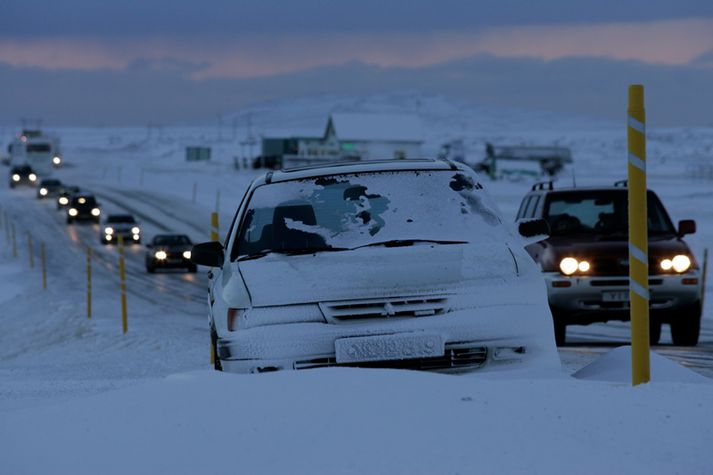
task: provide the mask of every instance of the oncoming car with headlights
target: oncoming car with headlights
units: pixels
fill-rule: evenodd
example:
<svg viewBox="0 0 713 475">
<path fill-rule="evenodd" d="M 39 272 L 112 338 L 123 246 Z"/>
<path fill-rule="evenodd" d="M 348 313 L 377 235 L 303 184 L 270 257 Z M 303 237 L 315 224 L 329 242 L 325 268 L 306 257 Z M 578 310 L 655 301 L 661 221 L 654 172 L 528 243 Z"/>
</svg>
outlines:
<svg viewBox="0 0 713 475">
<path fill-rule="evenodd" d="M 9 176 L 9 182 L 10 188 L 14 188 L 19 185 L 35 186 L 37 182 L 38 178 L 37 174 L 34 171 L 29 165 L 19 165 L 11 168 Z"/>
<path fill-rule="evenodd" d="M 533 364 L 559 366 L 542 276 L 524 249 L 522 236 L 503 223 L 500 213 L 471 169 L 443 160 L 407 159 L 344 164 L 268 173 L 253 180 L 238 209 L 224 245 L 216 241 L 193 246 L 192 262 L 209 266 L 209 324 L 217 368 L 235 372 L 259 372 L 341 366 L 397 368 L 452 372 L 525 367 Z M 521 235 L 533 236 L 534 230 L 521 227 Z"/>
<path fill-rule="evenodd" d="M 83 193 L 78 194 L 72 195 L 67 206 L 66 215 L 67 224 L 71 224 L 76 221 L 92 221 L 98 224 L 100 221 L 100 217 L 101 211 L 94 195 Z"/>
<path fill-rule="evenodd" d="M 552 234 L 548 239 L 529 245 L 527 249 L 544 272 L 557 341 L 561 346 L 566 340 L 567 325 L 585 325 L 597 322 L 629 321 L 629 270 L 627 190 L 620 181 L 619 186 L 594 188 L 573 188 L 553 189 L 552 183 L 535 185 L 522 201 L 517 219 L 543 218 L 549 222 Z M 649 190 L 647 196 L 649 243 L 650 339 L 653 345 L 659 342 L 662 324 L 670 324 L 673 344 L 688 346 L 697 344 L 700 330 L 702 288 L 701 273 L 695 258 L 682 236 L 696 232 L 695 221 L 682 219 L 675 228 L 658 195 Z"/>
<path fill-rule="evenodd" d="M 126 244 L 139 244 L 141 241 L 141 229 L 132 214 L 113 214 L 107 216 L 103 228 L 100 232 L 100 242 L 103 244 L 117 244 L 120 236 Z"/>
<path fill-rule="evenodd" d="M 189 272 L 193 273 L 197 272 L 197 266 L 191 260 L 191 251 L 193 244 L 188 236 L 180 234 L 164 234 L 160 235 L 156 235 L 147 246 L 147 250 L 145 258 L 146 271 L 153 274 L 157 269 L 180 268 L 185 269 Z"/>
<path fill-rule="evenodd" d="M 53 197 L 57 195 L 61 189 L 62 185 L 60 181 L 56 179 L 44 179 L 40 181 L 37 191 L 36 197 L 39 199 L 44 199 Z"/>
</svg>

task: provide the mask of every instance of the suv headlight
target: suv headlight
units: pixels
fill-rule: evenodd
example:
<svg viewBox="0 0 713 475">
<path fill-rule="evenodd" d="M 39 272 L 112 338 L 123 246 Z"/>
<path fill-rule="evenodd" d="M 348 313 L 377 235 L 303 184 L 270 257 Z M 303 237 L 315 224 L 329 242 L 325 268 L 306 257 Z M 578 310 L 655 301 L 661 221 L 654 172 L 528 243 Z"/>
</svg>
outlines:
<svg viewBox="0 0 713 475">
<path fill-rule="evenodd" d="M 49 193 L 48 192 L 47 188 L 42 187 L 39 191 L 39 192 L 41 196 L 45 196 Z"/>
<path fill-rule="evenodd" d="M 182 254 L 185 259 L 190 259 L 191 257 L 191 251 L 184 251 Z"/>
<path fill-rule="evenodd" d="M 100 215 L 100 213 L 101 213 L 99 208 L 94 208 L 91 210 L 91 214 L 96 217 Z"/>
<path fill-rule="evenodd" d="M 105 234 L 110 235 L 114 233 L 114 231 L 112 227 L 106 227 L 104 231 L 105 231 Z"/>
<path fill-rule="evenodd" d="M 68 214 L 73 217 L 78 215 L 78 210 L 74 208 L 70 208 L 68 211 Z"/>
<path fill-rule="evenodd" d="M 154 255 L 156 259 L 161 260 L 165 260 L 167 257 L 167 253 L 164 251 L 157 251 Z"/>
<path fill-rule="evenodd" d="M 564 257 L 560 262 L 559 267 L 562 273 L 566 275 L 571 275 L 577 272 L 584 273 L 588 272 L 591 268 L 591 264 L 585 260 L 580 261 L 572 257 Z"/>
<path fill-rule="evenodd" d="M 21 178 L 19 174 L 13 174 L 12 176 L 12 180 L 16 182 L 20 181 L 20 177 Z"/>
<path fill-rule="evenodd" d="M 59 204 L 63 205 L 67 205 L 69 201 L 68 198 L 63 196 L 58 199 Z"/>
<path fill-rule="evenodd" d="M 135 226 L 134 228 L 133 226 L 131 230 L 132 234 L 139 234 L 140 232 L 140 228 Z"/>
<path fill-rule="evenodd" d="M 689 257 L 685 255 L 677 255 L 670 259 L 666 258 L 661 260 L 659 264 L 661 269 L 665 271 L 669 271 L 673 269 L 675 272 L 680 273 L 686 272 L 691 266 L 691 261 Z"/>
<path fill-rule="evenodd" d="M 58 156 L 54 156 L 52 162 L 53 160 L 53 164 L 58 165 L 61 163 L 61 158 Z"/>
<path fill-rule="evenodd" d="M 36 174 L 32 173 L 30 173 L 29 176 L 29 180 L 35 182 L 37 178 Z"/>
</svg>

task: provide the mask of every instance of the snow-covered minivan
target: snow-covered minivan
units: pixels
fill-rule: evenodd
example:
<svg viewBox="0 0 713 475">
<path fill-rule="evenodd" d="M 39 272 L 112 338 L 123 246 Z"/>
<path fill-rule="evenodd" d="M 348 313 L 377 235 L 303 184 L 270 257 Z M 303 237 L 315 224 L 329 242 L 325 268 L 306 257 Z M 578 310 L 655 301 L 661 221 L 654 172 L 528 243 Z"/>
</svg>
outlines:
<svg viewBox="0 0 713 475">
<path fill-rule="evenodd" d="M 545 237 L 547 224 L 543 221 L 521 222 L 518 234 L 511 230 L 473 171 L 462 165 L 442 160 L 421 159 L 360 162 L 267 173 L 253 181 L 240 204 L 224 244 L 215 241 L 196 245 L 192 251 L 192 262 L 214 268 L 209 273 L 208 315 L 216 368 L 240 373 L 342 366 L 401 368 L 456 372 L 502 367 L 519 367 L 537 362 L 547 365 L 559 365 L 543 276 L 525 250 L 523 245 Z"/>
</svg>

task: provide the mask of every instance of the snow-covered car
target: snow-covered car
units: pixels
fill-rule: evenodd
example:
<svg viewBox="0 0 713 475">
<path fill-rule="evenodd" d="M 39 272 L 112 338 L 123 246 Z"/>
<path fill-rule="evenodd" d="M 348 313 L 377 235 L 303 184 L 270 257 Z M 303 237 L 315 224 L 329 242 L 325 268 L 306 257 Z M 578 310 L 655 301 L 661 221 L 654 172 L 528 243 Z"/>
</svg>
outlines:
<svg viewBox="0 0 713 475">
<path fill-rule="evenodd" d="M 556 188 L 549 182 L 535 185 L 523 200 L 516 219 L 546 219 L 551 227 L 551 236 L 526 248 L 544 272 L 554 324 L 557 344 L 562 345 L 566 342 L 567 325 L 585 325 L 600 322 L 629 320 L 629 279 L 628 202 L 626 182 L 618 182 L 616 186 L 580 188 Z M 692 346 L 698 343 L 702 308 L 702 271 L 683 236 L 694 233 L 697 225 L 691 220 L 681 220 L 676 228 L 656 193 L 649 189 L 647 198 L 650 316 L 650 344 L 658 344 L 660 337 L 662 324 L 670 324 L 672 340 L 675 345 Z"/>
<path fill-rule="evenodd" d="M 85 193 L 79 193 L 71 196 L 66 212 L 66 220 L 67 224 L 71 224 L 77 221 L 92 221 L 98 224 L 100 221 L 100 217 L 101 211 L 98 203 L 93 195 Z"/>
<path fill-rule="evenodd" d="M 38 178 L 37 175 L 32 168 L 28 165 L 19 165 L 11 168 L 9 176 L 9 184 L 10 188 L 14 188 L 19 185 L 24 185 L 35 186 Z"/>
<path fill-rule="evenodd" d="M 209 274 L 209 323 L 217 368 L 240 373 L 339 366 L 386 367 L 458 372 L 500 367 L 522 367 L 536 362 L 559 365 L 543 278 L 523 247 L 529 241 L 510 229 L 472 170 L 465 166 L 442 160 L 419 159 L 363 162 L 267 173 L 252 182 L 238 209 L 224 245 L 216 241 L 193 246 L 192 262 L 213 268 Z M 541 240 L 543 220 L 521 224 L 520 233 Z"/>
<path fill-rule="evenodd" d="M 69 205 L 70 199 L 73 195 L 82 192 L 78 186 L 68 185 L 64 185 L 59 191 L 57 197 L 57 210 L 61 210 L 65 208 Z"/>
<path fill-rule="evenodd" d="M 57 196 L 62 187 L 61 181 L 56 179 L 45 179 L 41 180 L 37 189 L 36 197 L 39 199 L 44 199 L 53 197 Z"/>
<path fill-rule="evenodd" d="M 113 214 L 107 216 L 100 234 L 100 242 L 105 245 L 118 243 L 119 237 L 123 238 L 124 244 L 139 244 L 141 241 L 141 230 L 139 225 L 132 214 Z"/>
<path fill-rule="evenodd" d="M 163 234 L 155 236 L 147 246 L 147 251 L 145 257 L 145 265 L 148 273 L 153 273 L 158 269 L 170 269 L 181 268 L 193 273 L 197 272 L 197 266 L 191 260 L 191 251 L 193 244 L 188 236 L 181 234 Z"/>
</svg>

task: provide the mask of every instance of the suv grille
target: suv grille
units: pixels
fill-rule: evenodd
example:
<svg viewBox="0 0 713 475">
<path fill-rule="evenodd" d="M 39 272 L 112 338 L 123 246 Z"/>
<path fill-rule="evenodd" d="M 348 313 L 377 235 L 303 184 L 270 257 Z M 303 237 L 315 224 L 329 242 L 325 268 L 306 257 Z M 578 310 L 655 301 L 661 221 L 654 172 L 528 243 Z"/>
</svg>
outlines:
<svg viewBox="0 0 713 475">
<path fill-rule="evenodd" d="M 461 343 L 446 345 L 445 355 L 437 357 L 380 361 L 338 364 L 333 356 L 298 361 L 294 363 L 294 369 L 306 369 L 330 367 L 347 367 L 380 368 L 421 370 L 469 369 L 476 369 L 483 366 L 487 362 L 488 348 L 483 346 L 465 346 Z"/>
<path fill-rule="evenodd" d="M 448 299 L 441 296 L 427 297 L 413 297 L 386 299 L 320 303 L 320 307 L 328 322 L 342 322 L 361 319 L 403 317 L 417 317 L 439 315 L 447 312 L 448 306 Z"/>
</svg>

